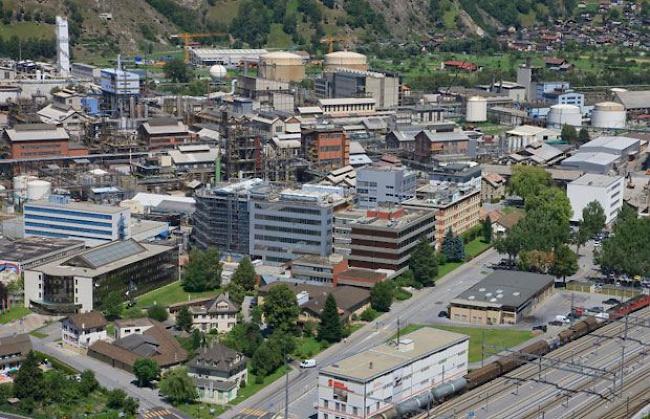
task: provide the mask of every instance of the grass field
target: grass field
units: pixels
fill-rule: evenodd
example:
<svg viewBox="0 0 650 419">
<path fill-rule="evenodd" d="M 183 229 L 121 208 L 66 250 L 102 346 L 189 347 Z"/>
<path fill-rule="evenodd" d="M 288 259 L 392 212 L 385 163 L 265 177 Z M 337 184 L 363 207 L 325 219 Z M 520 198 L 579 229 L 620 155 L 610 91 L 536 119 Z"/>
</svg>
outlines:
<svg viewBox="0 0 650 419">
<path fill-rule="evenodd" d="M 144 309 L 151 306 L 155 303 L 165 306 L 189 300 L 203 298 L 214 297 L 220 294 L 220 290 L 215 290 L 203 292 L 191 293 L 183 290 L 180 281 L 175 282 L 167 285 L 139 296 L 136 300 L 136 307 Z"/>
<path fill-rule="evenodd" d="M 480 237 L 473 240 L 465 245 L 465 255 L 473 258 L 477 256 L 488 249 L 491 245 L 491 244 L 483 242 Z M 449 273 L 464 264 L 464 262 L 448 262 L 438 267 L 438 274 L 436 279 L 438 279 Z"/>
<path fill-rule="evenodd" d="M 249 368 L 247 385 L 243 388 L 240 389 L 237 398 L 233 400 L 232 404 L 238 404 L 249 397 L 283 376 L 288 367 L 282 366 L 269 376 L 265 377 L 262 383 L 257 384 L 255 374 L 251 373 Z"/>
<path fill-rule="evenodd" d="M 469 346 L 469 363 L 481 361 L 482 355 L 482 344 L 496 346 L 502 348 L 510 348 L 518 345 L 530 339 L 534 336 L 531 331 L 527 331 L 508 329 L 493 329 L 485 328 L 432 325 L 413 324 L 405 327 L 399 332 L 403 335 L 410 333 L 423 327 L 431 327 L 467 335 L 470 339 Z"/>
<path fill-rule="evenodd" d="M 24 307 L 13 307 L 8 310 L 0 314 L 0 324 L 5 324 L 13 321 L 18 320 L 26 316 L 32 312 L 29 309 Z"/>
<path fill-rule="evenodd" d="M 16 22 L 7 25 L 2 23 L 0 26 L 0 36 L 6 39 L 11 37 L 14 35 L 21 39 L 32 38 L 55 38 L 55 26 L 42 23 L 30 22 Z"/>
<path fill-rule="evenodd" d="M 301 337 L 296 340 L 296 349 L 293 353 L 293 356 L 297 359 L 306 359 L 311 358 L 323 350 L 324 348 L 318 340 L 314 337 Z"/>
</svg>

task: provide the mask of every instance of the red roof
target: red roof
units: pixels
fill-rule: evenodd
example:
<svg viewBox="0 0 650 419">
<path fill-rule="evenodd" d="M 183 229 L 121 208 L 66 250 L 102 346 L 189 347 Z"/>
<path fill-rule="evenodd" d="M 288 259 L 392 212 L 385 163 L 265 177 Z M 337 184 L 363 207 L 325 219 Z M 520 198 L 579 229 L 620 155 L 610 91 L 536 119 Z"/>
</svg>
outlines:
<svg viewBox="0 0 650 419">
<path fill-rule="evenodd" d="M 470 62 L 455 60 L 448 60 L 443 63 L 445 67 L 451 67 L 461 69 L 467 71 L 476 71 L 479 67 L 475 64 Z"/>
</svg>

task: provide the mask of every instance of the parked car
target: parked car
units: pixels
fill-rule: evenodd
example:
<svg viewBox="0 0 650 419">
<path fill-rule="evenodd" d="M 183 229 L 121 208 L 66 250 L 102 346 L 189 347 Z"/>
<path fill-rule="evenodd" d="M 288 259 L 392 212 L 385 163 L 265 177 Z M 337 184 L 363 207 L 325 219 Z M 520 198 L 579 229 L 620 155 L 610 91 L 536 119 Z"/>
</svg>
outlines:
<svg viewBox="0 0 650 419">
<path fill-rule="evenodd" d="M 533 331 L 538 330 L 539 330 L 545 333 L 547 330 L 547 325 L 537 325 L 532 328 Z"/>
<path fill-rule="evenodd" d="M 314 359 L 304 359 L 300 364 L 300 368 L 312 368 L 316 367 L 316 360 Z"/>
<path fill-rule="evenodd" d="M 595 306 L 590 308 L 586 311 L 593 313 L 600 313 L 604 312 L 604 309 L 602 307 L 598 306 Z"/>
<path fill-rule="evenodd" d="M 564 323 L 562 324 L 567 324 L 571 322 L 570 318 L 566 315 L 556 315 L 555 318 L 555 320 Z"/>
<path fill-rule="evenodd" d="M 555 320 L 551 321 L 547 324 L 554 326 L 562 326 L 565 324 L 561 321 Z"/>
<path fill-rule="evenodd" d="M 610 298 L 601 302 L 604 304 L 609 305 L 617 305 L 621 303 L 621 301 L 615 298 Z"/>
<path fill-rule="evenodd" d="M 438 317 L 443 318 L 448 318 L 449 316 L 447 311 L 443 310 L 438 313 Z"/>
</svg>

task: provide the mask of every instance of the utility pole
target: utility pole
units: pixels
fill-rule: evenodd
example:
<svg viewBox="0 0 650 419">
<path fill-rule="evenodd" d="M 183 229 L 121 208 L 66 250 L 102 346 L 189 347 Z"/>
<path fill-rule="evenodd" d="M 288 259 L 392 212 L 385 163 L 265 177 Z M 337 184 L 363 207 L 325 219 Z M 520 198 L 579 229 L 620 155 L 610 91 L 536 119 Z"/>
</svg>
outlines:
<svg viewBox="0 0 650 419">
<path fill-rule="evenodd" d="M 485 350 L 484 343 L 484 329 L 482 329 L 481 334 L 481 368 L 485 367 L 484 366 L 484 357 L 485 359 L 484 352 L 484 348 Z"/>
<path fill-rule="evenodd" d="M 621 351 L 622 351 L 621 355 L 620 372 L 620 394 L 622 395 L 624 383 L 624 370 L 625 348 L 626 344 L 628 329 L 628 315 L 626 315 L 625 318 L 625 326 L 622 346 Z"/>
<path fill-rule="evenodd" d="M 289 409 L 289 374 L 288 372 L 289 370 L 287 362 L 287 354 L 283 351 L 285 370 L 285 402 L 284 415 L 284 419 L 288 419 Z"/>
</svg>

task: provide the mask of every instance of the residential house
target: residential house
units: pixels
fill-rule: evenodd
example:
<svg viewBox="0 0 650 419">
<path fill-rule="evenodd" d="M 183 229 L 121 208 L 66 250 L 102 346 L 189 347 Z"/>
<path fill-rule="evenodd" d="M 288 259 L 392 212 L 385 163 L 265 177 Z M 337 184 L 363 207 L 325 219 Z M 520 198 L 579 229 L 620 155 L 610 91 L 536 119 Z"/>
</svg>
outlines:
<svg viewBox="0 0 650 419">
<path fill-rule="evenodd" d="M 498 174 L 494 173 L 486 173 L 482 175 L 481 188 L 481 201 L 484 203 L 498 202 L 506 196 L 506 182 L 505 178 Z"/>
<path fill-rule="evenodd" d="M 196 356 L 187 363 L 188 375 L 195 380 L 200 401 L 207 403 L 221 404 L 222 405 L 230 402 L 237 397 L 239 388 L 247 382 L 247 359 L 244 355 L 214 341 L 209 346 L 201 348 Z"/>
<path fill-rule="evenodd" d="M 510 212 L 505 214 L 498 218 L 499 219 L 492 220 L 492 226 L 493 234 L 498 237 L 505 236 L 525 215 L 524 211 L 518 210 L 514 210 Z"/>
<path fill-rule="evenodd" d="M 107 340 L 106 319 L 102 313 L 97 311 L 73 314 L 62 321 L 62 341 L 64 345 L 69 345 L 77 349 L 86 349 L 95 342 L 99 340 Z"/>
<path fill-rule="evenodd" d="M 230 300 L 227 294 L 220 294 L 216 299 L 210 300 L 202 304 L 189 306 L 189 310 L 192 317 L 192 328 L 205 332 L 215 330 L 219 333 L 228 333 L 237 323 L 237 315 L 239 312 L 239 307 Z"/>
<path fill-rule="evenodd" d="M 6 373 L 18 370 L 25 359 L 28 353 L 32 350 L 32 346 L 29 334 L 23 333 L 25 334 L 11 335 L 13 336 L 0 337 L 0 373 Z"/>
</svg>

